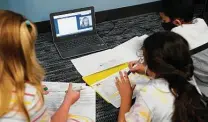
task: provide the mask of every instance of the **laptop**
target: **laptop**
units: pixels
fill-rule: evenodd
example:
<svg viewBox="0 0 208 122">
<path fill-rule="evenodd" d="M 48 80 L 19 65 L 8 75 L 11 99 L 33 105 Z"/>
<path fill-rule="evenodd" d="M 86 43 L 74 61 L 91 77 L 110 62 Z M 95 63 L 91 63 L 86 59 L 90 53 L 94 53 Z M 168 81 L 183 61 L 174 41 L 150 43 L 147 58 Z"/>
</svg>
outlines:
<svg viewBox="0 0 208 122">
<path fill-rule="evenodd" d="M 54 13 L 51 13 L 50 16 L 51 27 L 52 31 L 53 41 L 60 55 L 63 59 L 75 57 L 95 52 L 101 51 L 107 49 L 106 45 L 101 38 L 97 35 L 95 25 L 95 18 L 94 7 L 86 7 L 88 8 L 84 8 L 73 10 Z"/>
</svg>

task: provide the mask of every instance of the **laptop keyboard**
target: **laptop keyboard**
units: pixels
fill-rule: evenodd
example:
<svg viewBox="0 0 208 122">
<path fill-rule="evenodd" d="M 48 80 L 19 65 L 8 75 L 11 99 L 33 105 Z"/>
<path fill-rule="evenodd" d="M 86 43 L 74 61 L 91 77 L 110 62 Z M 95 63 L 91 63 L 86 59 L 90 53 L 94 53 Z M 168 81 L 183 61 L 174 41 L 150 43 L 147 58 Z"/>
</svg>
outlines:
<svg viewBox="0 0 208 122">
<path fill-rule="evenodd" d="M 103 43 L 102 44 L 100 40 L 96 35 L 94 36 L 89 36 L 77 38 L 78 39 L 67 40 L 62 43 L 57 43 L 57 45 L 60 51 L 67 51 L 77 47 L 93 46 L 94 45 L 102 45 Z"/>
</svg>

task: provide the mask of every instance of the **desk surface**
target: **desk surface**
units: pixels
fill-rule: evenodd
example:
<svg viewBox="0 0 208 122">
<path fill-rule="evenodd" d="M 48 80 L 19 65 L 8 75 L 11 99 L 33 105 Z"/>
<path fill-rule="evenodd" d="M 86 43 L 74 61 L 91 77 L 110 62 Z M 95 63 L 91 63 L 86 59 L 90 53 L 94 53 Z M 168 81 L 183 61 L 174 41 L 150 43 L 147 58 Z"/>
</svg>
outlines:
<svg viewBox="0 0 208 122">
<path fill-rule="evenodd" d="M 101 23 L 97 25 L 97 32 L 100 37 L 110 46 L 113 47 L 126 41 L 134 37 L 135 36 L 141 36 L 144 34 L 150 34 L 157 31 L 162 30 L 162 28 L 160 24 L 160 19 L 157 13 L 150 13 L 146 14 L 127 18 L 116 20 Z M 71 62 L 70 59 L 65 60 L 61 59 L 52 41 L 52 37 L 50 33 L 39 34 L 36 45 L 37 56 L 40 62 L 46 70 L 46 74 L 45 81 L 58 82 L 66 82 L 83 83 L 83 80 L 81 79 L 81 75 L 77 72 L 75 68 Z M 106 103 L 99 95 L 97 95 L 96 106 L 96 122 L 117 122 L 118 110 L 110 104 Z"/>
</svg>

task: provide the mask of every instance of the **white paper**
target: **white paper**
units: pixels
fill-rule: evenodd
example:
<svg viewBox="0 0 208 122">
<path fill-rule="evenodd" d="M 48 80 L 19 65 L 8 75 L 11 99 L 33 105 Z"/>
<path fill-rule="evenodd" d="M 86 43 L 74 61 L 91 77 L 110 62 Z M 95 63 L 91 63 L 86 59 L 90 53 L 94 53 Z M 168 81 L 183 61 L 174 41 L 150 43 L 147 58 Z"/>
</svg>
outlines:
<svg viewBox="0 0 208 122">
<path fill-rule="evenodd" d="M 92 87 L 97 92 L 107 101 L 111 103 L 111 104 L 117 108 L 121 107 L 120 106 L 120 103 L 121 99 L 119 93 L 115 84 L 115 77 L 119 77 L 119 73 L 116 73 L 108 77 L 107 78 L 93 84 Z M 134 92 L 133 99 L 135 96 L 135 92 L 136 92 L 146 85 L 149 81 L 149 78 L 143 75 L 135 74 L 130 74 L 129 77 L 130 81 L 132 86 L 136 85 Z M 130 70 L 127 68 L 125 69 L 123 69 L 122 72 Z"/>
<path fill-rule="evenodd" d="M 79 72 L 82 76 L 87 76 L 107 69 L 118 65 L 124 63 L 124 60 L 120 54 L 120 56 L 115 53 L 115 52 L 111 50 L 113 49 L 109 49 L 109 50 L 104 51 L 92 54 L 79 58 L 71 60 L 74 65 Z"/>
<path fill-rule="evenodd" d="M 136 54 L 136 52 L 142 48 L 144 40 L 148 37 L 148 35 L 144 35 L 139 37 L 137 36 L 129 40 L 122 44 L 121 44 L 114 48 L 114 50 L 117 50 L 122 51 L 123 49 L 127 49 L 123 51 L 129 50 L 127 51 L 130 51 L 128 53 L 132 52 L 130 53 L 135 54 Z"/>
<path fill-rule="evenodd" d="M 86 76 L 102 71 L 116 66 L 130 61 L 137 60 L 138 60 L 138 57 L 137 52 L 142 46 L 144 39 L 147 38 L 147 35 L 144 35 L 140 37 L 137 36 L 122 44 L 116 47 L 115 48 L 100 52 L 89 55 L 79 58 L 71 60 L 74 65 L 78 71 L 82 76 Z"/>
<path fill-rule="evenodd" d="M 48 90 L 48 92 L 64 92 L 68 90 L 69 84 L 70 83 L 58 82 L 43 82 L 43 84 L 47 86 Z M 86 85 L 85 83 L 72 83 L 72 89 L 74 90 L 78 90 L 82 89 L 83 86 L 87 86 Z"/>
<path fill-rule="evenodd" d="M 131 61 L 138 60 L 138 56 L 141 55 L 138 53 L 141 53 L 141 49 L 143 45 L 143 41 L 148 37 L 148 35 L 144 35 L 140 37 L 137 36 L 120 45 L 114 48 L 113 51 L 118 55 L 122 55 L 123 57 L 122 56 L 124 63 L 127 62 Z"/>
<path fill-rule="evenodd" d="M 95 122 L 96 120 L 96 95 L 94 91 L 91 87 L 85 86 L 85 84 L 72 84 L 73 87 L 82 86 L 84 89 L 80 91 L 80 98 L 75 104 L 71 106 L 69 113 L 69 117 L 68 122 L 78 122 L 76 121 L 83 122 Z M 51 92 L 50 90 L 49 94 L 44 96 L 45 100 L 45 103 L 51 115 L 59 108 L 63 101 L 65 96 L 65 90 L 64 88 L 64 92 L 61 92 L 63 89 L 56 88 L 57 92 L 55 90 L 54 92 L 56 85 L 57 87 L 59 83 L 54 83 L 48 82 L 45 84 L 44 82 L 43 84 L 47 85 L 48 88 L 52 87 Z M 62 83 L 62 85 L 65 84 L 65 86 L 68 86 L 68 83 Z"/>
</svg>

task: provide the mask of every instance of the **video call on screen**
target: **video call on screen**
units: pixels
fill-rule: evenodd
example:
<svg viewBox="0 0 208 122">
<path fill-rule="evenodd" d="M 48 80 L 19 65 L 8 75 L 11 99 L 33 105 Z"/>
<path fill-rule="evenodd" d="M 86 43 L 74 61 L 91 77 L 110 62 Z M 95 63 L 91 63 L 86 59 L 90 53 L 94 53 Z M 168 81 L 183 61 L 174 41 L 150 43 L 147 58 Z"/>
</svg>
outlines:
<svg viewBox="0 0 208 122">
<path fill-rule="evenodd" d="M 59 37 L 70 35 L 76 34 L 84 32 L 92 31 L 93 29 L 92 16 L 92 12 L 91 10 L 87 10 L 85 11 L 77 12 L 73 13 L 65 14 L 54 16 L 54 21 L 56 36 Z"/>
</svg>

